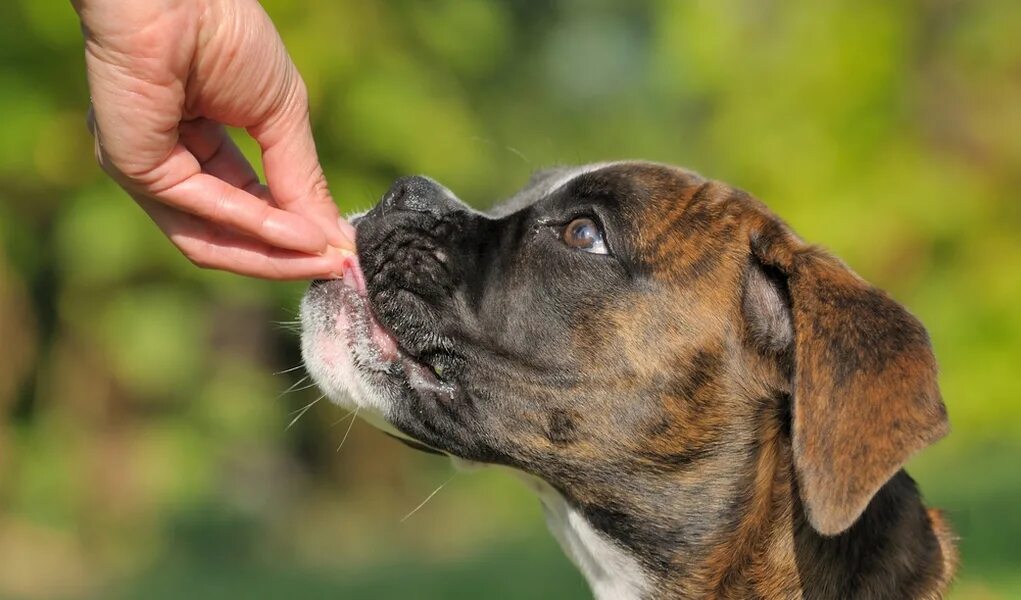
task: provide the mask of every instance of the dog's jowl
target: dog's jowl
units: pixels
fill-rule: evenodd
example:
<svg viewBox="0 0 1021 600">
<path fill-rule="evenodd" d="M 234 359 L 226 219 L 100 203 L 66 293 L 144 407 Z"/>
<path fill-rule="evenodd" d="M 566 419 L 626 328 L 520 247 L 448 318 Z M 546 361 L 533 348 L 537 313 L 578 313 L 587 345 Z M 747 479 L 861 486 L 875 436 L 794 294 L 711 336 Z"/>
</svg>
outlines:
<svg viewBox="0 0 1021 600">
<path fill-rule="evenodd" d="M 629 162 L 545 171 L 490 213 L 475 212 L 431 179 L 416 177 L 399 179 L 376 207 L 356 221 L 358 256 L 351 258 L 342 280 L 314 282 L 302 302 L 303 350 L 307 368 L 329 397 L 419 449 L 511 468 L 525 475 L 540 494 L 552 530 L 600 598 L 941 598 L 957 562 L 951 532 L 936 511 L 926 509 L 903 463 L 947 432 L 947 419 L 936 381 L 936 366 L 925 329 L 910 313 L 826 252 L 803 241 L 764 205 L 741 191 L 671 166 Z"/>
</svg>

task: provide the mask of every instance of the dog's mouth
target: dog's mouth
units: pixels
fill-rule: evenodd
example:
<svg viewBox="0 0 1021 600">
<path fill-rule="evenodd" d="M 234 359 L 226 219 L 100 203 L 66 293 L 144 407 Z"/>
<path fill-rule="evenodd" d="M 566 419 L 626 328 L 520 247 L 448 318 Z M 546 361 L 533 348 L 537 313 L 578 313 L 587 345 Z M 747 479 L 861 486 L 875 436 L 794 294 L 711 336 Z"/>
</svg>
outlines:
<svg viewBox="0 0 1021 600">
<path fill-rule="evenodd" d="M 353 343 L 359 340 L 351 338 L 362 338 L 370 342 L 374 356 L 380 360 L 378 366 L 389 367 L 403 357 L 397 338 L 379 322 L 372 310 L 369 301 L 365 279 L 357 255 L 351 255 L 344 260 L 342 278 L 338 280 L 323 280 L 315 282 L 315 285 L 326 287 L 332 286 L 336 287 L 341 286 L 346 289 L 338 291 L 342 299 L 342 305 L 338 311 L 336 327 L 338 331 L 346 331 L 348 339 Z M 344 322 L 345 317 L 356 321 L 362 327 L 354 326 Z"/>
<path fill-rule="evenodd" d="M 318 330 L 327 339 L 332 339 L 349 350 L 343 353 L 359 375 L 348 375 L 360 378 L 372 388 L 383 390 L 404 390 L 420 395 L 433 395 L 440 394 L 453 397 L 454 386 L 438 377 L 433 368 L 403 347 L 398 336 L 378 320 L 373 310 L 364 274 L 357 256 L 351 254 L 342 264 L 342 278 L 315 281 L 309 295 L 315 297 L 316 312 L 323 321 Z M 368 410 L 358 413 L 375 426 L 416 450 L 437 454 L 445 454 L 439 450 L 390 427 L 385 416 Z M 318 350 L 322 354 L 327 354 L 330 350 Z"/>
<path fill-rule="evenodd" d="M 369 370 L 397 374 L 403 373 L 412 388 L 438 392 L 450 385 L 439 380 L 431 366 L 423 362 L 402 345 L 397 335 L 379 321 L 372 307 L 361 266 L 357 256 L 351 255 L 344 260 L 342 279 L 320 280 L 313 283 L 326 293 L 338 295 L 341 301 L 336 314 L 336 331 L 342 334 L 353 347 L 362 350 L 356 354 L 358 366 Z"/>
</svg>

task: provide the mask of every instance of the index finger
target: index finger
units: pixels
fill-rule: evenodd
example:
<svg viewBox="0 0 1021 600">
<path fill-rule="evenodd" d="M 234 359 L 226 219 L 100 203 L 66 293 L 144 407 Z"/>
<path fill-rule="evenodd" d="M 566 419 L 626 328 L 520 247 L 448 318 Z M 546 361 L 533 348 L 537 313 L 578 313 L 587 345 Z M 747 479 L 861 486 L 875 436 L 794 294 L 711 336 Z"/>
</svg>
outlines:
<svg viewBox="0 0 1021 600">
<path fill-rule="evenodd" d="M 322 253 L 327 248 L 327 240 L 321 227 L 311 220 L 300 214 L 274 207 L 269 203 L 210 174 L 197 173 L 171 187 L 153 195 L 158 200 L 214 223 L 221 224 L 279 248 L 314 254 Z"/>
<path fill-rule="evenodd" d="M 324 173 L 318 159 L 309 119 L 307 97 L 302 83 L 297 79 L 297 88 L 290 99 L 264 122 L 247 129 L 260 145 L 266 180 L 274 199 L 281 208 L 305 216 L 319 225 L 325 235 L 328 244 L 340 249 L 354 251 L 354 240 L 340 222 L 339 212 L 329 192 Z"/>
</svg>

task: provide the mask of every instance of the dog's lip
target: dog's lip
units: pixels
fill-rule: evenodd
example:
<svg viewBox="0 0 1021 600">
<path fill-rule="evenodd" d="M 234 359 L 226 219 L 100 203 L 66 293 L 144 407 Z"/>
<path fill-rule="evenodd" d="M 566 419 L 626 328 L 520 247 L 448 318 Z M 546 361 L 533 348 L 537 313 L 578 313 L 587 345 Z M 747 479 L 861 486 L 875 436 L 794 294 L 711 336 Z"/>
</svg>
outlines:
<svg viewBox="0 0 1021 600">
<path fill-rule="evenodd" d="M 364 300 L 369 324 L 369 331 L 372 342 L 379 351 L 382 359 L 387 362 L 392 362 L 398 360 L 402 354 L 395 336 L 380 323 L 373 312 L 369 304 L 366 283 L 357 255 L 349 255 L 343 261 L 342 266 L 341 281 L 344 286 L 350 288 Z"/>
<path fill-rule="evenodd" d="M 354 290 L 361 296 L 366 297 L 367 293 L 365 278 L 360 266 L 360 262 L 357 256 L 353 254 L 344 258 L 342 265 L 342 282 L 348 287 Z"/>
<path fill-rule="evenodd" d="M 372 310 L 368 297 L 366 281 L 357 256 L 352 255 L 345 258 L 342 264 L 342 281 L 345 286 L 353 290 L 365 300 L 370 324 L 372 340 L 386 361 L 390 362 L 401 361 L 410 384 L 414 387 L 433 392 L 439 391 L 450 393 L 450 386 L 437 378 L 431 366 L 424 363 L 401 345 L 397 337 L 378 320 Z"/>
</svg>

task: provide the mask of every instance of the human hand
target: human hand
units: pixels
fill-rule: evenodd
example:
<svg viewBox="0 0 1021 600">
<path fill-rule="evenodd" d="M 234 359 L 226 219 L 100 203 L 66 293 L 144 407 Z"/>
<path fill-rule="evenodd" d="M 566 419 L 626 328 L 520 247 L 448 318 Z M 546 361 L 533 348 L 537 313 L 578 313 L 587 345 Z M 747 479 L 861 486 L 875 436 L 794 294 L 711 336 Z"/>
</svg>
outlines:
<svg viewBox="0 0 1021 600">
<path fill-rule="evenodd" d="M 272 23 L 256 0 L 71 0 L 82 24 L 92 105 L 89 122 L 95 138 L 97 159 L 101 165 L 141 206 L 188 259 L 199 266 L 270 279 L 304 279 L 338 274 L 344 254 L 354 250 L 354 228 L 339 218 L 317 157 L 310 129 L 306 88 Z M 225 131 L 224 125 L 245 128 L 260 144 L 267 186 L 259 183 L 257 175 Z"/>
</svg>

